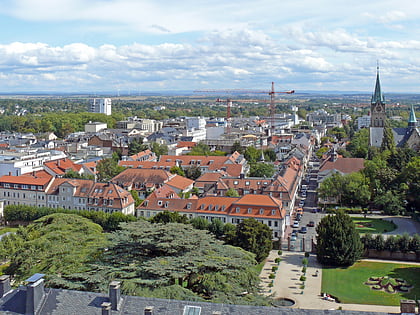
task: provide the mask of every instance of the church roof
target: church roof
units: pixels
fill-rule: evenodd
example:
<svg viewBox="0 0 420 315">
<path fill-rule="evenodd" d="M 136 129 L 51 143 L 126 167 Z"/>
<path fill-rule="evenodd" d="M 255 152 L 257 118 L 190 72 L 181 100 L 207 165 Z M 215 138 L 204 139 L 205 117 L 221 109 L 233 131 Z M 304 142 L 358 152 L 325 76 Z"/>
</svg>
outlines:
<svg viewBox="0 0 420 315">
<path fill-rule="evenodd" d="M 372 96 L 371 103 L 373 104 L 380 103 L 384 104 L 385 103 L 385 99 L 381 91 L 381 88 L 379 76 L 379 66 L 377 69 L 377 75 L 375 89 L 374 93 Z"/>
</svg>

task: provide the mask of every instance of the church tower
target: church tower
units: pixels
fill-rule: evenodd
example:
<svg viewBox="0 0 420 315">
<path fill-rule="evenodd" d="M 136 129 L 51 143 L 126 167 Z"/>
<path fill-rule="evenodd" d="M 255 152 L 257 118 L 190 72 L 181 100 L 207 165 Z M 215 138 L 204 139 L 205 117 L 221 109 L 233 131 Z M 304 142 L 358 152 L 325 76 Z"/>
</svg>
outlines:
<svg viewBox="0 0 420 315">
<path fill-rule="evenodd" d="M 408 127 L 409 129 L 413 129 L 417 127 L 417 121 L 413 105 L 411 107 L 408 123 Z"/>
<path fill-rule="evenodd" d="M 377 127 L 384 128 L 385 126 L 386 117 L 385 108 L 385 99 L 382 93 L 381 88 L 379 76 L 379 67 L 377 67 L 377 73 L 375 89 L 373 96 L 372 94 L 371 105 L 371 122 L 370 127 Z"/>
</svg>

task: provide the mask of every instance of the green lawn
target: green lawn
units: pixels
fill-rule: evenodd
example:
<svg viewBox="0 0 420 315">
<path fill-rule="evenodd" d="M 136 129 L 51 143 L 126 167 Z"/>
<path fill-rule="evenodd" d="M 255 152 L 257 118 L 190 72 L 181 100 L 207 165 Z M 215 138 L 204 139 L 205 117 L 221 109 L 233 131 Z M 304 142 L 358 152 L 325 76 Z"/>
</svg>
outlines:
<svg viewBox="0 0 420 315">
<path fill-rule="evenodd" d="M 376 234 L 393 231 L 398 227 L 392 222 L 381 219 L 377 219 L 360 217 L 352 217 L 353 222 L 356 224 L 356 230 L 360 233 L 369 233 Z"/>
<path fill-rule="evenodd" d="M 343 303 L 389 305 L 398 306 L 401 299 L 415 299 L 420 297 L 420 265 L 397 264 L 389 263 L 381 263 L 362 261 L 356 263 L 352 266 L 347 268 L 324 268 L 322 275 L 322 291 L 338 298 Z M 400 292 L 392 294 L 382 291 L 371 290 L 370 287 L 364 284 L 371 276 L 386 276 L 394 278 L 401 278 L 407 281 L 414 286 L 410 291 L 406 293 Z"/>
</svg>

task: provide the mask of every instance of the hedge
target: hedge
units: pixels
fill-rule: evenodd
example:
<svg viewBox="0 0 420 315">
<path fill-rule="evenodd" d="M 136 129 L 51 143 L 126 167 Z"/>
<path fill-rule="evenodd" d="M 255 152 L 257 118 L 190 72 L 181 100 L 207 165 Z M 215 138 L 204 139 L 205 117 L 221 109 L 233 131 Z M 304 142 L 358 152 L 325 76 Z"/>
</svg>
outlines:
<svg viewBox="0 0 420 315">
<path fill-rule="evenodd" d="M 61 208 L 38 207 L 25 205 L 7 205 L 4 210 L 4 217 L 6 221 L 19 221 L 30 222 L 47 215 L 55 213 L 63 213 L 76 214 L 89 219 L 98 224 L 106 231 L 112 231 L 116 230 L 121 222 L 137 221 L 136 217 L 130 215 L 126 215 L 120 212 L 108 213 L 101 211 L 75 210 L 69 210 Z"/>
</svg>

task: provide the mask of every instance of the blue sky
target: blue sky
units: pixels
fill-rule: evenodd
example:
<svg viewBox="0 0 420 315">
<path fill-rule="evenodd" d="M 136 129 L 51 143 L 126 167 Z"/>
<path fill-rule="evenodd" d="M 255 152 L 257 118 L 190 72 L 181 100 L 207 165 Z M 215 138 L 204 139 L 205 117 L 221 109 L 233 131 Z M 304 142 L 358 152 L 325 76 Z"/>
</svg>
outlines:
<svg viewBox="0 0 420 315">
<path fill-rule="evenodd" d="M 272 80 L 278 89 L 315 90 L 373 91 L 377 59 L 380 65 L 383 92 L 420 92 L 420 4 L 412 0 L 305 0 L 283 1 L 276 0 L 244 1 L 142 0 L 0 0 L 0 92 L 29 92 L 36 91 L 59 92 L 137 91 L 213 89 L 224 88 L 256 88 L 269 89 Z"/>
</svg>

